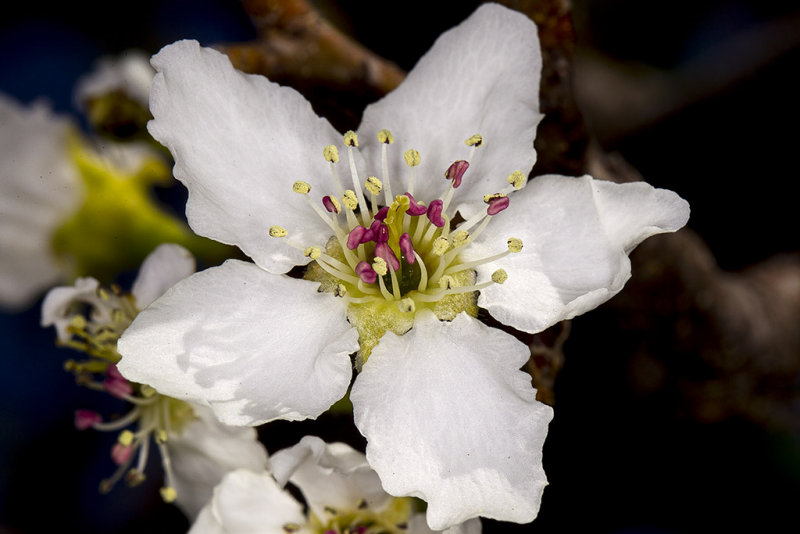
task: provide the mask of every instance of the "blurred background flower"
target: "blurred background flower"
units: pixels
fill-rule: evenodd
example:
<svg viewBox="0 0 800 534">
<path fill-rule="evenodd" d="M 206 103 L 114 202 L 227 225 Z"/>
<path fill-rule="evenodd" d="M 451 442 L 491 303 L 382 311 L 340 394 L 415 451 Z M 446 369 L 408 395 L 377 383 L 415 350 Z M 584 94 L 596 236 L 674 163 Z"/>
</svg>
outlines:
<svg viewBox="0 0 800 534">
<path fill-rule="evenodd" d="M 565 161 L 624 179 L 637 174 L 617 158 L 585 156 L 586 138 L 581 116 L 603 149 L 619 151 L 653 186 L 670 188 L 691 202 L 690 231 L 643 246 L 633 253 L 633 277 L 626 290 L 601 308 L 531 339 L 538 385 L 556 408 L 543 456 L 549 481 L 539 516 L 531 526 L 484 522 L 485 531 L 701 532 L 713 529 L 775 531 L 794 521 L 795 496 L 800 494 L 800 336 L 797 319 L 800 314 L 800 225 L 791 188 L 797 177 L 796 147 L 800 86 L 800 10 L 789 1 L 721 0 L 654 2 L 600 0 L 574 2 L 572 12 L 576 37 L 574 87 L 582 116 L 557 105 L 563 94 L 543 90 L 548 117 L 539 129 L 539 174 L 553 170 L 566 173 Z M 77 433 L 73 427 L 73 410 L 94 403 L 61 367 L 67 351 L 54 348 L 52 332 L 40 329 L 37 303 L 25 312 L 0 314 L 0 532 L 80 531 L 85 532 L 182 532 L 189 526 L 178 510 L 161 502 L 156 484 L 98 495 L 97 486 L 113 464 L 107 455 L 112 443 L 95 433 Z M 73 102 L 76 83 L 102 57 L 138 48 L 148 55 L 179 38 L 196 38 L 204 44 L 251 42 L 258 34 L 242 6 L 248 8 L 262 29 L 275 21 L 257 13 L 258 1 L 145 0 L 119 8 L 100 1 L 44 4 L 16 3 L 6 7 L 0 26 L 0 90 L 26 104 L 45 96 L 56 111 L 84 119 Z M 470 14 L 478 2 L 371 4 L 342 0 L 317 3 L 325 18 L 373 52 L 397 63 L 397 70 L 355 52 L 348 55 L 361 60 L 361 76 L 342 79 L 316 71 L 308 60 L 291 63 L 248 46 L 228 49 L 244 67 L 268 71 L 276 81 L 295 86 L 341 131 L 355 128 L 364 106 L 396 83 L 440 33 Z M 364 443 L 345 416 L 325 415 L 317 422 L 271 423 L 260 433 L 270 452 L 295 443 L 308 432 L 363 448 Z M 543 47 L 565 53 L 543 80 L 551 89 L 559 86 L 572 32 L 561 1 L 521 1 L 505 3 L 538 13 Z M 155 187 L 157 199 L 181 217 L 186 198 L 183 187 Z M 287 50 L 299 28 L 269 35 L 278 50 Z M 121 277 L 131 281 L 136 266 Z M 548 16 L 535 8 L 550 5 Z"/>
</svg>

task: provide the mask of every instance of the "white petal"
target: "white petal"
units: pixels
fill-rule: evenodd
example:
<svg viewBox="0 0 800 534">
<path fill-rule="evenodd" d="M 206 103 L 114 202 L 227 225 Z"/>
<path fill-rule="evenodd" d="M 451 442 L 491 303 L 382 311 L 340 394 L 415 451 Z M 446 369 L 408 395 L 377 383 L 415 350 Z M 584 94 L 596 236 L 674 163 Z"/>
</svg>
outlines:
<svg viewBox="0 0 800 534">
<path fill-rule="evenodd" d="M 465 522 L 441 531 L 445 534 L 480 534 L 482 531 L 482 525 L 480 519 L 474 518 Z M 425 514 L 413 514 L 408 523 L 408 534 L 431 534 L 438 531 L 431 530 L 427 523 Z"/>
<path fill-rule="evenodd" d="M 195 270 L 195 260 L 191 253 L 180 245 L 170 243 L 159 245 L 143 262 L 137 278 L 132 287 L 132 293 L 136 300 L 136 306 L 140 309 L 144 308 L 161 295 L 168 289 L 179 281 L 193 274 Z"/>
<path fill-rule="evenodd" d="M 493 285 L 481 291 L 478 303 L 503 323 L 530 333 L 539 332 L 561 320 L 568 319 L 595 308 L 619 292 L 631 275 L 628 252 L 646 237 L 658 233 L 675 231 L 685 224 L 689 215 L 689 205 L 675 193 L 642 183 L 618 184 L 592 179 L 588 176 L 577 178 L 549 175 L 536 178 L 521 191 L 512 195 L 509 208 L 495 217 L 482 235 L 463 252 L 462 256 L 468 260 L 486 257 L 505 250 L 507 238 L 515 237 L 523 239 L 523 251 L 477 268 L 479 281 L 488 280 L 494 270 L 502 267 L 509 275 L 503 285 Z"/>
<path fill-rule="evenodd" d="M 288 524 L 305 525 L 305 519 L 301 506 L 286 492 L 280 489 L 268 472 L 255 473 L 247 470 L 237 470 L 227 475 L 216 489 L 212 500 L 201 512 L 196 523 L 191 527 L 190 534 L 285 534 L 284 525 Z M 309 532 L 302 528 L 301 533 Z"/>
<path fill-rule="evenodd" d="M 229 260 L 221 266 L 198 273 L 180 282 L 140 313 L 117 343 L 122 359 L 117 368 L 130 380 L 151 385 L 162 394 L 211 406 L 220 421 L 234 425 L 258 425 L 274 419 L 297 420 L 316 417 L 345 394 L 351 375 L 350 353 L 357 349 L 357 333 L 346 320 L 343 300 L 317 292 L 317 284 L 265 272 L 251 263 Z"/>
<path fill-rule="evenodd" d="M 75 314 L 74 307 L 84 305 L 90 308 L 89 317 L 99 324 L 105 324 L 111 321 L 110 308 L 97 295 L 99 283 L 96 279 L 89 277 L 84 278 L 78 278 L 73 286 L 62 286 L 51 289 L 46 295 L 42 304 L 42 312 L 41 323 L 43 327 L 55 326 L 58 339 L 63 342 L 67 341 L 73 336 L 66 330 Z"/>
<path fill-rule="evenodd" d="M 173 474 L 173 485 L 178 493 L 176 503 L 189 518 L 194 518 L 212 496 L 214 487 L 219 484 L 224 475 L 239 468 L 257 472 L 266 470 L 267 456 L 265 448 L 258 440 L 255 429 L 247 427 L 232 427 L 220 423 L 208 407 L 193 406 L 197 418 L 179 433 L 170 434 L 167 444 L 171 458 Z"/>
<path fill-rule="evenodd" d="M 148 105 L 149 94 L 155 72 L 150 65 L 147 56 L 139 51 L 132 50 L 124 53 L 119 58 L 105 57 L 100 59 L 91 73 L 80 78 L 76 85 L 75 97 L 79 104 L 93 98 L 103 96 L 114 91 L 123 91 L 131 98 L 144 106 Z"/>
<path fill-rule="evenodd" d="M 26 108 L 0 93 L 0 251 L 0 307 L 18 308 L 28 303 L 46 288 L 66 278 L 67 267 L 58 263 L 52 248 L 53 235 L 58 225 L 77 209 L 83 193 L 77 174 L 68 157 L 66 143 L 70 125 L 67 120 L 52 113 L 47 106 L 38 103 Z"/>
<path fill-rule="evenodd" d="M 429 312 L 420 313 L 412 330 L 402 336 L 387 333 L 369 357 L 351 392 L 356 425 L 368 440 L 367 457 L 389 494 L 418 496 L 428 501 L 427 520 L 433 530 L 442 530 L 478 516 L 518 522 L 529 522 L 536 517 L 546 480 L 542 466 L 542 448 L 553 409 L 536 401 L 529 375 L 519 370 L 530 356 L 527 347 L 508 334 L 486 326 L 462 313 L 451 322 L 440 322 Z"/>
<path fill-rule="evenodd" d="M 188 189 L 187 217 L 195 232 L 228 244 L 237 245 L 259 265 L 271 272 L 280 273 L 310 261 L 282 240 L 268 237 L 269 226 L 278 225 L 287 229 L 292 239 L 307 246 L 324 244 L 332 232 L 291 187 L 296 180 L 304 180 L 312 186 L 312 199 L 316 202 L 331 191 L 330 170 L 322 154 L 324 145 L 342 143 L 342 138 L 325 119 L 317 117 L 308 102 L 293 89 L 279 86 L 260 76 L 247 75 L 235 70 L 226 56 L 212 49 L 202 48 L 194 41 L 180 41 L 163 49 L 151 60 L 158 73 L 154 80 L 150 102 L 154 120 L 149 123 L 149 132 L 170 150 L 176 161 L 174 174 Z"/>
<path fill-rule="evenodd" d="M 343 443 L 334 443 L 328 444 L 316 436 L 305 436 L 296 446 L 276 452 L 270 459 L 270 469 L 278 482 L 282 487 L 289 481 L 300 489 L 312 511 L 319 517 L 324 517 L 326 505 L 338 511 L 353 511 L 358 508 L 359 502 L 363 499 L 372 510 L 380 510 L 391 497 L 384 492 L 377 474 L 369 465 L 364 454 Z"/>
<path fill-rule="evenodd" d="M 438 196 L 448 186 L 443 173 L 453 161 L 467 158 L 470 150 L 463 142 L 477 132 L 484 137 L 484 144 L 478 149 L 457 196 L 459 202 L 497 190 L 510 173 L 518 169 L 528 174 L 535 161 L 533 142 L 540 117 L 538 103 L 541 57 L 536 27 L 527 17 L 494 3 L 481 7 L 463 23 L 440 36 L 427 54 L 423 56 L 401 85 L 383 99 L 367 108 L 359 131 L 370 162 L 376 167 L 373 172 L 379 172 L 380 146 L 375 136 L 380 129 L 390 129 L 396 141 L 390 148 L 390 180 L 405 183 L 408 170 L 401 155 L 406 150 L 413 147 L 421 152 L 422 163 L 416 169 L 417 176 L 414 192 L 418 199 L 428 201 Z M 393 191 L 403 193 L 403 187 L 393 185 Z"/>
</svg>

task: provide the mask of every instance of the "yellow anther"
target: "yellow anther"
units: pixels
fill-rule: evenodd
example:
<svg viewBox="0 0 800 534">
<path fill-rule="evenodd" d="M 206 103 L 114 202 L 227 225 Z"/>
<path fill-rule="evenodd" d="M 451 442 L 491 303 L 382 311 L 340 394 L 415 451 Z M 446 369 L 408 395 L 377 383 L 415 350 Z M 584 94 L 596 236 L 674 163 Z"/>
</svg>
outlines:
<svg viewBox="0 0 800 534">
<path fill-rule="evenodd" d="M 323 154 L 326 160 L 327 161 L 333 163 L 338 163 L 339 157 L 338 148 L 334 145 L 326 145 L 323 150 Z"/>
<path fill-rule="evenodd" d="M 404 157 L 406 164 L 410 167 L 418 166 L 421 162 L 421 155 L 417 150 L 413 149 L 409 149 L 404 153 Z"/>
<path fill-rule="evenodd" d="M 286 229 L 280 226 L 271 226 L 269 229 L 269 234 L 271 237 L 280 238 L 284 237 L 288 235 L 288 233 Z"/>
<path fill-rule="evenodd" d="M 140 484 L 145 481 L 146 477 L 144 473 L 132 467 L 125 476 L 125 480 L 126 484 L 130 487 L 134 487 Z"/>
<path fill-rule="evenodd" d="M 74 360 L 70 359 L 69 359 L 64 362 L 63 366 L 64 370 L 69 372 L 80 371 L 82 366 Z"/>
<path fill-rule="evenodd" d="M 515 189 L 519 190 L 526 184 L 527 180 L 527 176 L 520 170 L 516 170 L 510 174 L 507 179 L 507 182 L 512 185 Z"/>
<path fill-rule="evenodd" d="M 498 284 L 503 284 L 507 280 L 508 276 L 507 272 L 503 269 L 498 269 L 493 273 L 491 277 L 494 282 Z"/>
<path fill-rule="evenodd" d="M 403 298 L 398 304 L 398 308 L 405 313 L 411 313 L 415 311 L 415 303 L 413 299 L 409 298 Z"/>
<path fill-rule="evenodd" d="M 99 287 L 96 292 L 97 296 L 102 300 L 107 302 L 110 298 L 110 293 L 104 288 L 103 287 Z"/>
<path fill-rule="evenodd" d="M 450 243 L 446 237 L 440 236 L 435 239 L 432 244 L 432 251 L 435 255 L 440 256 L 444 254 L 450 247 Z"/>
<path fill-rule="evenodd" d="M 295 181 L 292 187 L 295 193 L 303 194 L 307 194 L 311 191 L 311 186 L 307 182 L 301 181 Z"/>
<path fill-rule="evenodd" d="M 501 198 L 505 196 L 501 193 L 496 193 L 492 194 L 488 194 L 484 195 L 483 200 L 487 204 L 492 200 L 497 198 Z"/>
<path fill-rule="evenodd" d="M 377 137 L 380 143 L 391 144 L 394 142 L 394 138 L 391 132 L 387 129 L 383 129 L 378 132 Z"/>
<path fill-rule="evenodd" d="M 300 530 L 301 529 L 301 525 L 294 523 L 287 523 L 283 525 L 283 529 L 286 533 L 291 534 Z"/>
<path fill-rule="evenodd" d="M 508 249 L 512 252 L 516 253 L 521 251 L 523 247 L 523 243 L 521 239 L 517 238 L 509 238 L 507 242 L 508 246 Z"/>
<path fill-rule="evenodd" d="M 454 287 L 456 282 L 452 276 L 448 275 L 443 275 L 439 280 L 438 284 L 440 288 L 445 289 L 450 289 Z"/>
<path fill-rule="evenodd" d="M 346 190 L 343 195 L 342 200 L 346 208 L 351 210 L 355 210 L 358 206 L 358 199 L 355 192 L 351 190 Z"/>
<path fill-rule="evenodd" d="M 381 192 L 382 188 L 382 183 L 377 177 L 371 176 L 367 178 L 365 183 L 365 187 L 372 195 L 377 195 Z"/>
<path fill-rule="evenodd" d="M 140 393 L 143 397 L 147 398 L 151 398 L 157 394 L 157 391 L 152 387 L 148 385 L 144 384 L 143 383 L 140 387 Z"/>
<path fill-rule="evenodd" d="M 457 248 L 466 244 L 470 238 L 470 236 L 468 232 L 464 230 L 456 231 L 452 236 L 451 241 L 453 248 Z"/>
<path fill-rule="evenodd" d="M 386 262 L 383 258 L 377 257 L 373 260 L 372 266 L 373 270 L 380 276 L 385 276 L 388 271 L 388 267 Z"/>
<path fill-rule="evenodd" d="M 160 489 L 160 494 L 165 503 L 171 503 L 175 501 L 177 497 L 177 491 L 173 487 L 169 486 L 165 486 Z"/>
<path fill-rule="evenodd" d="M 334 294 L 335 296 L 340 297 L 344 297 L 347 293 L 347 289 L 345 285 L 340 283 L 339 283 L 335 289 Z"/>
<path fill-rule="evenodd" d="M 129 430 L 124 430 L 119 434 L 118 439 L 118 443 L 126 447 L 131 445 L 135 437 L 133 432 Z"/>
<path fill-rule="evenodd" d="M 304 252 L 304 256 L 307 257 L 311 258 L 312 260 L 316 260 L 321 257 L 321 251 L 318 247 L 314 246 L 313 246 L 306 248 Z"/>
<path fill-rule="evenodd" d="M 473 146 L 477 147 L 482 145 L 483 141 L 483 139 L 482 135 L 476 133 L 469 138 L 465 140 L 465 144 L 469 146 Z"/>
<path fill-rule="evenodd" d="M 349 146 L 358 147 L 358 136 L 354 131 L 350 130 L 344 134 L 344 145 Z"/>
<path fill-rule="evenodd" d="M 71 318 L 70 322 L 70 326 L 71 326 L 77 330 L 82 330 L 87 327 L 87 322 L 84 316 L 80 315 L 76 315 Z"/>
<path fill-rule="evenodd" d="M 328 196 L 327 198 L 329 199 L 335 209 L 335 213 L 337 214 L 341 212 L 341 205 L 337 198 L 334 196 Z"/>
<path fill-rule="evenodd" d="M 159 429 L 155 434 L 155 438 L 157 443 L 163 444 L 167 442 L 168 441 L 168 437 L 167 432 L 163 429 Z"/>
<path fill-rule="evenodd" d="M 337 510 L 332 507 L 328 506 L 325 506 L 324 509 L 325 512 L 331 515 L 335 515 L 338 513 Z"/>
</svg>

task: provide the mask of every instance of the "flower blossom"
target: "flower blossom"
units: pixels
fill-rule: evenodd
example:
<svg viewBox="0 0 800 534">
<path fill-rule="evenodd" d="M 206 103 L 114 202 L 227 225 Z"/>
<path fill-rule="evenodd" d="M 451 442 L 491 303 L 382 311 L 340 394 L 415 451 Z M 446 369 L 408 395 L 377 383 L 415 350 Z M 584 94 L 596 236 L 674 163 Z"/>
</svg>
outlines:
<svg viewBox="0 0 800 534">
<path fill-rule="evenodd" d="M 432 534 L 425 522 L 424 514 L 415 513 L 410 499 L 389 496 L 382 488 L 378 476 L 370 467 L 364 455 L 343 443 L 327 443 L 315 436 L 306 436 L 295 446 L 279 451 L 270 458 L 269 471 L 258 472 L 242 470 L 230 472 L 215 489 L 213 497 L 201 511 L 189 532 L 193 534 L 242 534 L 252 532 L 284 534 L 288 533 L 315 534 Z M 448 534 L 477 534 L 481 532 L 480 520 L 475 519 L 447 530 Z M 284 487 L 288 484 L 294 485 L 301 492 L 306 504 L 306 511 Z"/>
<path fill-rule="evenodd" d="M 142 482 L 150 448 L 154 444 L 158 447 L 164 468 L 166 480 L 161 492 L 166 502 L 174 501 L 190 517 L 195 517 L 225 473 L 238 468 L 261 470 L 267 465 L 266 452 L 257 440 L 254 429 L 227 426 L 219 422 L 208 407 L 194 405 L 159 394 L 148 386 L 129 382 L 119 374 L 116 365 L 120 357 L 116 350 L 117 339 L 139 311 L 159 296 L 171 285 L 194 272 L 194 257 L 179 245 L 167 244 L 160 246 L 146 258 L 129 295 L 116 286 L 106 290 L 94 278 L 79 278 L 73 286 L 56 287 L 49 291 L 43 303 L 42 326 L 55 326 L 59 343 L 84 353 L 89 358 L 83 361 L 67 360 L 65 368 L 75 374 L 77 383 L 132 403 L 131 411 L 117 419 L 105 420 L 97 411 L 82 409 L 75 412 L 75 426 L 81 430 L 90 428 L 119 434 L 110 456 L 118 467 L 112 476 L 100 483 L 101 492 L 109 491 L 123 477 L 130 486 Z"/>
<path fill-rule="evenodd" d="M 236 71 L 224 55 L 187 40 L 168 45 L 151 60 L 157 72 L 151 95 L 151 134 L 173 152 L 176 177 L 188 187 L 187 217 L 195 232 L 241 248 L 254 262 L 232 260 L 184 279 L 139 315 L 120 340 L 121 374 L 173 396 L 206 404 L 227 424 L 256 425 L 276 419 L 297 420 L 316 417 L 345 394 L 351 381 L 353 352 L 358 373 L 351 390 L 355 424 L 367 440 L 367 459 L 389 494 L 427 500 L 427 523 L 440 531 L 478 516 L 525 523 L 536 517 L 546 482 L 541 451 L 553 410 L 536 399 L 529 375 L 519 370 L 529 357 L 529 348 L 511 335 L 477 320 L 479 307 L 515 330 L 534 333 L 593 308 L 619 292 L 631 273 L 627 253 L 648 236 L 681 228 L 688 218 L 688 204 L 675 194 L 641 183 L 620 185 L 581 177 L 545 176 L 526 182 L 535 160 L 533 141 L 540 116 L 537 91 L 542 60 L 535 25 L 523 15 L 490 3 L 440 37 L 397 89 L 366 109 L 359 130 L 341 135 L 294 90 Z"/>
</svg>

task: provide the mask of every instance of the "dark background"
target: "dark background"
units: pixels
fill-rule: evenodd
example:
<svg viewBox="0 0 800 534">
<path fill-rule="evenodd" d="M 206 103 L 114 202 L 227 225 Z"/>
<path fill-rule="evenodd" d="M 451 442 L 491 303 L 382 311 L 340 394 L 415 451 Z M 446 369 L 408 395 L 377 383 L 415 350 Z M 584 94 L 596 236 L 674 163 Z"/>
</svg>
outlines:
<svg viewBox="0 0 800 534">
<path fill-rule="evenodd" d="M 574 3 L 579 49 L 576 78 L 586 118 L 606 148 L 621 151 L 653 185 L 674 189 L 692 204 L 690 227 L 704 239 L 722 268 L 735 272 L 780 253 L 800 251 L 796 194 L 799 110 L 800 26 L 793 32 L 775 23 L 797 20 L 792 2 L 606 0 Z M 484 521 L 484 531 L 542 532 L 677 533 L 720 531 L 795 532 L 800 482 L 800 430 L 797 426 L 769 424 L 736 413 L 711 420 L 699 417 L 666 375 L 654 388 L 641 388 L 643 371 L 632 357 L 636 340 L 620 334 L 613 303 L 574 320 L 564 368 L 556 382 L 556 413 L 544 450 L 549 481 L 538 520 L 522 526 Z M 133 490 L 121 486 L 108 495 L 97 494 L 97 483 L 114 470 L 108 455 L 113 437 L 72 428 L 73 410 L 97 405 L 97 395 L 77 387 L 61 366 L 69 351 L 53 347 L 54 332 L 38 328 L 38 304 L 26 312 L 0 316 L 0 532 L 183 532 L 188 526 L 179 512 L 159 500 L 157 461 L 151 462 L 150 482 Z M 196 38 L 204 44 L 249 40 L 255 35 L 237 2 L 172 0 L 128 3 L 74 2 L 55 5 L 17 2 L 5 7 L 0 24 L 0 90 L 25 102 L 44 96 L 61 112 L 74 113 L 72 87 L 98 57 L 136 47 L 150 53 L 179 38 Z M 327 16 L 371 49 L 408 70 L 439 34 L 471 13 L 476 2 L 440 3 L 406 1 L 399 5 L 344 1 L 324 4 Z M 304 433 L 364 443 L 345 418 L 324 415 L 318 423 L 271 423 L 259 432 L 271 451 L 294 443 Z M 620 76 L 620 84 L 637 94 L 650 94 L 642 82 L 644 71 L 670 88 L 635 106 L 620 92 L 608 91 L 597 76 L 597 65 Z M 180 214 L 183 190 L 159 192 Z M 788 409 L 799 419 L 800 405 Z M 682 366 L 666 365 L 666 374 Z"/>
</svg>

